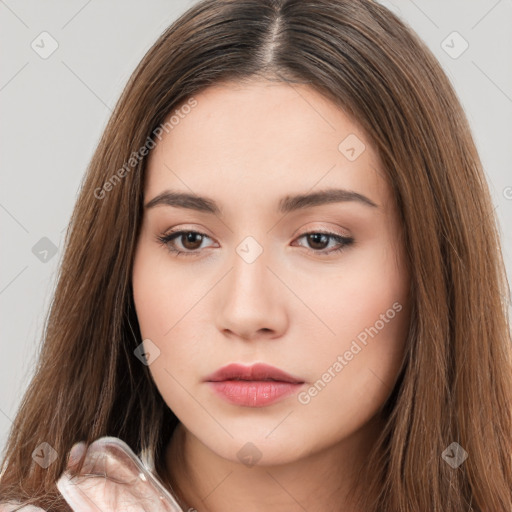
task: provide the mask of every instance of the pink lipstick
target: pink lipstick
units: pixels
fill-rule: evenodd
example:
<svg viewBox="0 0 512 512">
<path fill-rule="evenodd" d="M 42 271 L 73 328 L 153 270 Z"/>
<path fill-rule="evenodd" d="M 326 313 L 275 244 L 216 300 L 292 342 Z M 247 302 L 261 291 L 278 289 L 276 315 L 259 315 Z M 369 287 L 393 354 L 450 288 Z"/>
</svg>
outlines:
<svg viewBox="0 0 512 512">
<path fill-rule="evenodd" d="M 249 407 L 261 407 L 269 405 L 294 393 L 303 385 L 304 381 L 270 365 L 259 363 L 249 366 L 238 364 L 230 364 L 221 368 L 209 376 L 205 380 L 219 396 L 232 404 Z"/>
</svg>

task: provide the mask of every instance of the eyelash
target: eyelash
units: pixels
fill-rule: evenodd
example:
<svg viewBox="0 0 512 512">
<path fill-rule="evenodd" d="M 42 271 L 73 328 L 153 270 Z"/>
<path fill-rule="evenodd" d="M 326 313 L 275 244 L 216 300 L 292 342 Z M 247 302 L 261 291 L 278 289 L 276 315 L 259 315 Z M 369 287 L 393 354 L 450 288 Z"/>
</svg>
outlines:
<svg viewBox="0 0 512 512">
<path fill-rule="evenodd" d="M 197 256 L 199 251 L 181 251 L 175 248 L 171 243 L 172 242 L 181 235 L 193 233 L 200 236 L 210 238 L 205 234 L 197 231 L 189 230 L 179 230 L 163 235 L 156 236 L 157 242 L 164 246 L 172 253 L 179 257 L 182 256 Z M 300 239 L 309 235 L 318 234 L 327 236 L 331 239 L 335 240 L 341 245 L 338 249 L 324 250 L 316 250 L 307 248 L 308 252 L 316 254 L 326 255 L 335 253 L 339 253 L 343 251 L 354 243 L 354 239 L 351 237 L 347 237 L 325 231 L 310 231 L 303 234 L 297 238 Z"/>
</svg>

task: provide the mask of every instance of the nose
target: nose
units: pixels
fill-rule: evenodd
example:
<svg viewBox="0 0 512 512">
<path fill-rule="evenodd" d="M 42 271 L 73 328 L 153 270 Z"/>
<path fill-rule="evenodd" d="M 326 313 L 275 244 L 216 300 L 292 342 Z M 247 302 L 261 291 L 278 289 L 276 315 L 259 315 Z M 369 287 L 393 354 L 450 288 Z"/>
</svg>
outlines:
<svg viewBox="0 0 512 512">
<path fill-rule="evenodd" d="M 288 324 L 288 310 L 286 305 L 289 295 L 281 280 L 275 275 L 279 273 L 274 267 L 278 267 L 270 262 L 268 254 L 264 250 L 254 261 L 249 262 L 235 253 L 232 259 L 232 265 L 231 269 L 219 285 L 217 290 L 215 299 L 219 306 L 217 317 L 217 327 L 225 336 L 247 340 L 253 340 L 261 338 L 273 339 L 279 337 L 286 331 Z"/>
</svg>

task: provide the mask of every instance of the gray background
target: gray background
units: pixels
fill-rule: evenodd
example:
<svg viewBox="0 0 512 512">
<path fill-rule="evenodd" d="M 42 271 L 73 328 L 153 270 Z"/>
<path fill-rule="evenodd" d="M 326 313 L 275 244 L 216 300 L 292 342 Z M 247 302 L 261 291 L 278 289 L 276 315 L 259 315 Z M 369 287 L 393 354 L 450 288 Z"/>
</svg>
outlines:
<svg viewBox="0 0 512 512">
<path fill-rule="evenodd" d="M 44 321 L 53 293 L 57 269 L 62 257 L 64 234 L 83 174 L 115 103 L 133 69 L 156 39 L 175 18 L 193 4 L 193 0 L 162 1 L 34 0 L 0 0 L 0 50 L 2 61 L 0 80 L 0 141 L 2 145 L 2 186 L 0 190 L 1 247 L 0 286 L 0 305 L 2 316 L 0 371 L 0 448 L 4 447 L 8 431 L 35 366 Z M 512 266 L 512 62 L 512 0 L 393 0 L 381 1 L 406 21 L 420 36 L 436 55 L 452 82 L 466 111 L 487 174 L 501 226 L 504 253 L 510 279 Z M 59 44 L 53 54 L 46 56 L 52 44 Z M 470 46 L 459 56 L 464 47 L 464 39 Z"/>
</svg>

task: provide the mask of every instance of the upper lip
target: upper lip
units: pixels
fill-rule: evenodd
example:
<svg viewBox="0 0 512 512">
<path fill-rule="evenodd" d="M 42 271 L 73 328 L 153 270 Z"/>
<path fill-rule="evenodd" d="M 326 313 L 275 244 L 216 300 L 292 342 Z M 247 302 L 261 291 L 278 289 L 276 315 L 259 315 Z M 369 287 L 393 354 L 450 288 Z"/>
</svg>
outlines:
<svg viewBox="0 0 512 512">
<path fill-rule="evenodd" d="M 206 377 L 205 381 L 216 382 L 230 380 L 263 381 L 268 380 L 283 382 L 298 383 L 305 382 L 275 367 L 262 363 L 257 363 L 249 366 L 233 363 L 220 368 L 212 374 Z"/>
</svg>

